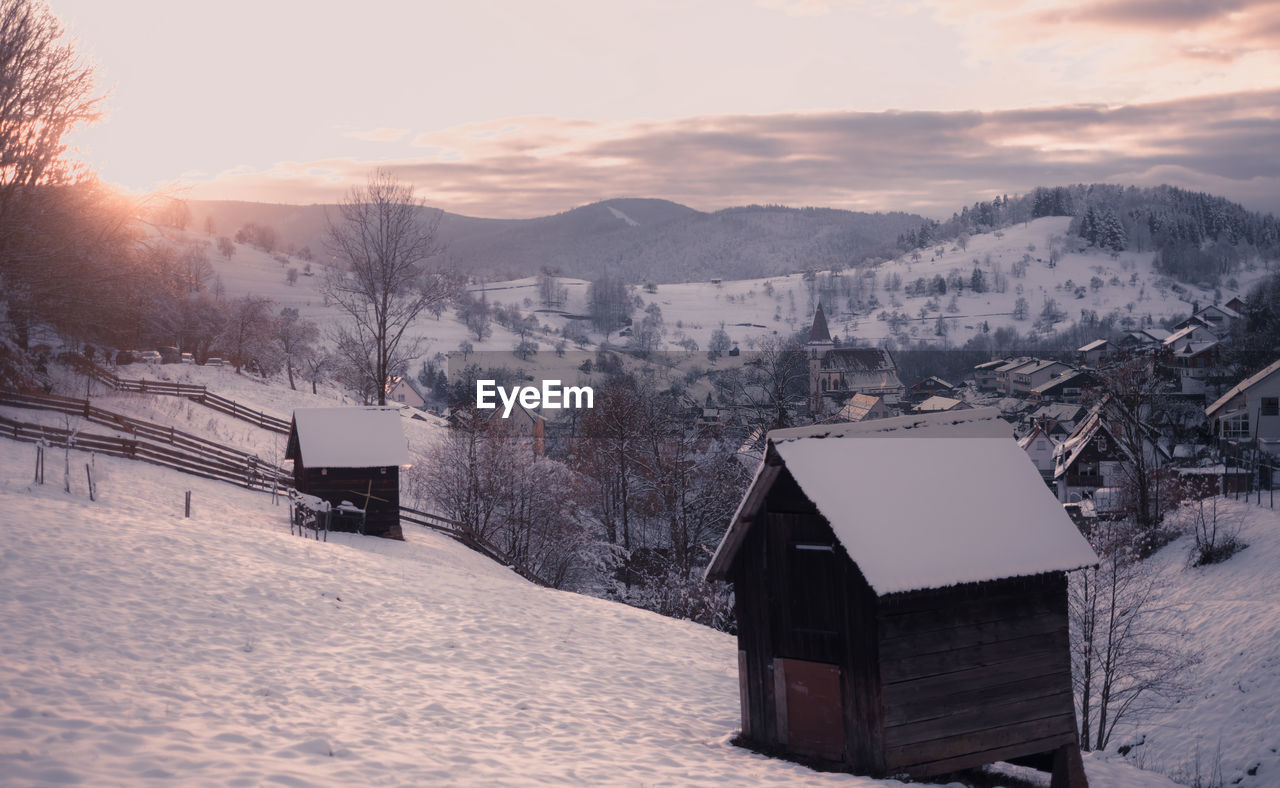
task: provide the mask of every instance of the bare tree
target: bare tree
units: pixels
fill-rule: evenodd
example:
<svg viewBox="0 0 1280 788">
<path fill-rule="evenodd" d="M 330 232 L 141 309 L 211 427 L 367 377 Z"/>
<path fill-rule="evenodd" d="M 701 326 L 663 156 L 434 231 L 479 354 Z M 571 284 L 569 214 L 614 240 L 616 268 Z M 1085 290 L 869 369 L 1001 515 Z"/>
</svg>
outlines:
<svg viewBox="0 0 1280 788">
<path fill-rule="evenodd" d="M 94 97 L 94 67 L 80 61 L 71 44 L 63 42 L 63 28 L 44 3 L 37 0 L 0 0 L 0 149 L 3 153 L 3 164 L 0 168 L 0 251 L 9 234 L 15 231 L 33 190 L 43 186 L 77 181 L 78 169 L 65 158 L 64 136 L 74 128 L 99 119 L 99 97 Z"/>
<path fill-rule="evenodd" d="M 1199 661 L 1199 655 L 1185 646 L 1186 632 L 1179 610 L 1162 599 L 1160 578 L 1133 550 L 1132 522 L 1096 524 L 1091 540 L 1100 557 L 1099 565 L 1074 572 L 1069 582 L 1069 609 L 1074 682 L 1082 749 L 1105 749 L 1120 721 L 1174 703 L 1188 691 L 1190 671 Z"/>
<path fill-rule="evenodd" d="M 230 260 L 235 252 L 235 245 L 231 239 L 226 236 L 220 236 L 217 240 L 217 247 L 219 252 L 225 259 Z"/>
<path fill-rule="evenodd" d="M 319 332 L 315 322 L 301 319 L 296 308 L 286 307 L 281 309 L 275 324 L 275 332 L 274 339 L 284 361 L 291 390 L 296 388 L 294 378 L 294 365 L 314 353 L 313 343 L 319 338 Z"/>
<path fill-rule="evenodd" d="M 238 373 L 249 363 L 256 363 L 261 371 L 263 361 L 268 350 L 274 322 L 271 313 L 271 301 L 262 297 L 245 296 L 234 301 L 229 305 L 228 316 L 219 344 L 227 352 Z"/>
<path fill-rule="evenodd" d="M 414 197 L 413 187 L 399 182 L 389 171 L 379 170 L 371 174 L 365 187 L 354 187 L 339 207 L 340 221 L 329 221 L 327 244 L 342 266 L 328 268 L 322 290 L 350 317 L 350 326 L 339 328 L 338 344 L 345 347 L 344 355 L 359 366 L 376 395 L 377 404 L 385 404 L 387 380 L 403 373 L 409 359 L 419 354 L 419 343 L 404 341 L 407 330 L 419 315 L 452 296 L 458 288 L 457 277 L 443 271 L 428 272 L 423 266 L 442 251 L 437 236 L 440 213 L 426 213 Z"/>
</svg>

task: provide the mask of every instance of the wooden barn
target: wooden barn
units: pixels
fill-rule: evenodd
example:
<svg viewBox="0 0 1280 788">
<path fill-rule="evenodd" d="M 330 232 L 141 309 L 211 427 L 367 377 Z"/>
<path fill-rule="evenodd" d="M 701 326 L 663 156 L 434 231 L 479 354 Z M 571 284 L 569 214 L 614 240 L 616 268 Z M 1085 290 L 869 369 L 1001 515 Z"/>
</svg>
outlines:
<svg viewBox="0 0 1280 788">
<path fill-rule="evenodd" d="M 293 462 L 294 486 L 298 491 L 324 499 L 339 512 L 329 526 L 335 530 L 358 530 L 366 534 L 403 540 L 399 516 L 399 470 L 411 462 L 397 407 L 342 407 L 295 409 L 285 458 Z"/>
<path fill-rule="evenodd" d="M 1087 786 L 1077 744 L 1069 649 L 1066 572 L 1096 563 L 1096 558 L 993 407 L 862 422 L 778 430 L 769 433 L 765 457 L 706 573 L 709 578 L 733 581 L 736 596 L 743 739 L 765 752 L 782 752 L 871 776 L 906 774 L 917 779 L 1014 758 L 1054 771 L 1053 786 Z"/>
</svg>

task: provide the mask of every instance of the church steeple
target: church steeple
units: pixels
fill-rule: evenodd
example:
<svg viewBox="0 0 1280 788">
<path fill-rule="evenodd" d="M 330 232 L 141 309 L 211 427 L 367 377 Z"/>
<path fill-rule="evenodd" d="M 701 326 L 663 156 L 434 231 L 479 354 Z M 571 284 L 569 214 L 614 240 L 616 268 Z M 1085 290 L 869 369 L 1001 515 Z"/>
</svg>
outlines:
<svg viewBox="0 0 1280 788">
<path fill-rule="evenodd" d="M 826 318 L 820 301 L 815 312 L 813 323 L 809 335 L 808 344 L 815 345 L 826 345 L 833 344 L 829 331 Z"/>
</svg>

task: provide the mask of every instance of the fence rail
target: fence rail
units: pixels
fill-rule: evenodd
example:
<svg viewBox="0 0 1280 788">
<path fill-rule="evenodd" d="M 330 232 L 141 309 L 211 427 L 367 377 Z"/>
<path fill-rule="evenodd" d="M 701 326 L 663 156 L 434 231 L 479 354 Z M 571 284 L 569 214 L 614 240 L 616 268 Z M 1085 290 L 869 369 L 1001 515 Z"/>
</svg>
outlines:
<svg viewBox="0 0 1280 788">
<path fill-rule="evenodd" d="M 171 445 L 165 445 L 141 438 L 123 438 L 22 422 L 0 416 L 0 435 L 14 440 L 95 452 L 109 456 L 138 460 L 215 480 L 228 482 L 252 489 L 268 490 L 281 488 L 288 479 L 281 469 L 255 462 L 237 461 L 224 457 Z"/>
<path fill-rule="evenodd" d="M 122 379 L 106 370 L 94 367 L 93 378 L 118 391 L 134 392 L 183 397 L 233 417 L 277 433 L 288 434 L 291 426 L 289 421 L 253 409 L 210 391 L 206 386 L 162 381 Z"/>
<path fill-rule="evenodd" d="M 473 550 L 493 560 L 505 565 L 529 581 L 544 587 L 552 587 L 552 584 L 543 579 L 535 572 L 512 557 L 496 545 L 489 541 L 467 531 L 460 523 L 435 514 L 401 506 L 400 511 L 400 520 L 446 534 Z"/>
</svg>

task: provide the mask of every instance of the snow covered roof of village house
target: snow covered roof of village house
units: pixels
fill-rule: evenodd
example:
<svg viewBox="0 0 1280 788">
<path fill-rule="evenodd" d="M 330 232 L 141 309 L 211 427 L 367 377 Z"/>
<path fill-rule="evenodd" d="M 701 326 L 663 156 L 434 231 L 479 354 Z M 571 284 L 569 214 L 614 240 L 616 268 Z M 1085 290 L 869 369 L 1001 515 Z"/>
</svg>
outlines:
<svg viewBox="0 0 1280 788">
<path fill-rule="evenodd" d="M 962 401 L 958 399 L 939 395 L 934 395 L 924 400 L 916 406 L 915 411 L 918 413 L 924 413 L 938 411 L 948 411 L 962 404 Z"/>
<path fill-rule="evenodd" d="M 1104 347 L 1110 343 L 1105 339 L 1097 339 L 1079 348 L 1077 352 L 1089 352 Z"/>
<path fill-rule="evenodd" d="M 1012 429 L 993 407 L 918 415 L 850 424 L 821 425 L 772 431 L 769 435 L 771 450 L 829 524 L 874 591 L 880 595 L 1073 569 L 1096 563 L 1096 556 L 1048 489 L 1031 461 L 1012 438 Z M 709 577 L 724 577 L 756 513 L 746 510 L 764 502 L 756 492 L 770 470 L 766 457 L 707 571 Z"/>
<path fill-rule="evenodd" d="M 1280 359 L 1249 377 L 1244 379 L 1206 409 L 1206 416 L 1211 417 L 1238 395 L 1280 370 Z"/>
<path fill-rule="evenodd" d="M 411 461 L 397 408 L 391 407 L 334 407 L 330 408 L 300 408 L 294 410 L 294 423 L 303 465 L 312 468 L 365 468 L 410 465 Z"/>
</svg>

